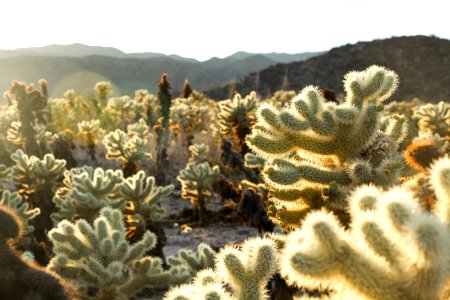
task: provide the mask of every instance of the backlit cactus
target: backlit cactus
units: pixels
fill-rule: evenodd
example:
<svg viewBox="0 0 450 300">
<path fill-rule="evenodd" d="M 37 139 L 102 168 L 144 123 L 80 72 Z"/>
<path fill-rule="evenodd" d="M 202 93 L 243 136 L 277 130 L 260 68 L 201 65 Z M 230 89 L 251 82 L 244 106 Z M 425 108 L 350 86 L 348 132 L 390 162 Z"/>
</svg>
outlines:
<svg viewBox="0 0 450 300">
<path fill-rule="evenodd" d="M 83 143 L 88 149 L 89 155 L 95 162 L 96 158 L 95 148 L 98 141 L 104 134 L 104 130 L 100 126 L 100 120 L 96 119 L 97 120 L 83 121 L 78 124 L 78 136 L 81 137 Z"/>
<path fill-rule="evenodd" d="M 135 174 L 138 170 L 136 163 L 138 161 L 143 161 L 149 159 L 152 155 L 146 151 L 147 138 L 144 139 L 140 137 L 134 132 L 126 133 L 118 128 L 117 130 L 108 134 L 104 137 L 103 142 L 107 150 L 106 157 L 108 159 L 114 159 L 121 160 L 123 164 L 124 177 L 128 177 Z"/>
<path fill-rule="evenodd" d="M 212 182 L 215 177 L 219 175 L 220 171 L 218 166 L 211 167 L 207 161 L 201 164 L 189 163 L 186 165 L 185 169 L 181 170 L 179 176 L 176 178 L 182 183 L 182 197 L 190 200 L 195 209 L 195 213 L 198 217 L 200 223 L 203 224 L 205 220 L 206 208 L 207 203 L 212 197 Z"/>
<path fill-rule="evenodd" d="M 248 148 L 245 142 L 245 137 L 249 134 L 255 120 L 256 100 L 256 93 L 252 92 L 243 99 L 240 94 L 236 94 L 233 99 L 230 99 L 219 102 L 220 111 L 218 115 L 218 121 L 220 132 L 225 136 L 229 136 L 230 141 L 233 141 L 237 147 L 237 150 L 243 155 L 248 152 Z"/>
<path fill-rule="evenodd" d="M 259 300 L 268 299 L 268 294 L 266 288 L 268 282 L 278 267 L 275 243 L 269 239 L 262 239 L 257 238 L 247 240 L 242 246 L 241 251 L 232 246 L 228 246 L 222 249 L 218 254 L 217 258 L 216 271 L 206 270 L 199 272 L 194 280 L 193 284 L 181 286 L 170 291 L 166 294 L 165 300 L 184 300 L 205 299 Z M 226 292 L 222 283 L 231 288 L 231 294 Z"/>
<path fill-rule="evenodd" d="M 57 190 L 53 202 L 59 210 L 51 215 L 52 220 L 58 222 L 66 219 L 70 221 L 74 221 L 78 219 L 84 219 L 88 221 L 93 222 L 101 209 L 108 206 L 122 210 L 125 209 L 126 200 L 120 195 L 123 178 L 121 171 L 105 170 L 101 168 L 94 168 L 87 166 L 79 168 L 74 168 L 64 173 L 64 186 Z"/>
<path fill-rule="evenodd" d="M 12 86 L 9 92 L 9 97 L 15 100 L 21 124 L 20 128 L 20 132 L 25 142 L 24 145 L 24 149 L 29 155 L 42 156 L 42 151 L 37 142 L 35 136 L 35 131 L 33 127 L 38 120 L 36 115 L 41 115 L 42 110 L 46 109 L 47 103 L 47 96 L 37 90 L 31 85 L 27 85 L 23 82 L 13 81 Z"/>
<path fill-rule="evenodd" d="M 207 157 L 209 152 L 209 146 L 205 144 L 195 144 L 188 147 L 191 154 L 191 156 L 188 161 L 190 163 L 202 163 L 207 161 Z"/>
<path fill-rule="evenodd" d="M 56 159 L 53 154 L 46 154 L 42 160 L 34 156 L 28 156 L 22 150 L 18 150 L 10 156 L 15 164 L 12 168 L 13 172 L 12 179 L 13 183 L 18 186 L 18 192 L 22 198 L 34 208 L 40 208 L 41 214 L 32 220 L 33 226 L 36 228 L 35 235 L 38 241 L 46 241 L 46 231 L 51 229 L 53 225 L 50 216 L 55 210 L 55 206 L 52 201 L 53 193 L 59 183 L 60 178 L 64 174 L 66 162 L 64 160 Z"/>
<path fill-rule="evenodd" d="M 156 240 L 154 234 L 148 231 L 143 236 L 141 240 L 131 245 L 125 238 L 125 227 L 122 213 L 118 210 L 107 207 L 102 209 L 99 216 L 92 226 L 84 220 L 79 220 L 75 223 L 64 221 L 60 222 L 57 227 L 49 232 L 49 236 L 54 245 L 54 251 L 55 255 L 50 262 L 48 268 L 66 278 L 77 280 L 83 289 L 84 299 L 128 299 L 144 288 L 148 287 L 165 286 L 184 282 L 190 276 L 183 268 L 172 268 L 166 271 L 162 267 L 162 261 L 158 258 L 144 256 L 146 252 L 155 246 Z M 89 292 L 90 288 L 95 291 L 94 295 Z"/>
<path fill-rule="evenodd" d="M 345 103 L 339 105 L 325 101 L 318 88 L 310 86 L 303 89 L 301 93 L 293 99 L 289 107 L 278 109 L 268 104 L 261 104 L 257 112 L 257 122 L 247 142 L 256 154 L 266 160 L 263 176 L 270 189 L 270 199 L 276 209 L 272 211 L 273 220 L 282 226 L 297 227 L 300 219 L 311 209 L 326 205 L 346 219 L 346 211 L 345 195 L 351 186 L 369 182 L 374 182 L 383 186 L 389 186 L 398 182 L 403 163 L 399 153 L 397 153 L 398 144 L 405 135 L 406 123 L 404 118 L 400 116 L 394 117 L 383 133 L 379 131 L 382 102 L 394 92 L 398 81 L 396 73 L 377 66 L 373 66 L 362 72 L 351 72 L 346 75 L 344 83 L 347 94 Z"/>
<path fill-rule="evenodd" d="M 30 209 L 30 205 L 24 201 L 16 192 L 12 192 L 6 189 L 2 194 L 0 201 L 0 206 L 8 207 L 10 209 L 14 210 L 17 215 L 21 220 L 22 226 L 22 233 L 19 238 L 17 242 L 20 247 L 26 247 L 30 242 L 32 235 L 34 231 L 34 227 L 28 222 L 41 213 L 39 208 Z"/>
<path fill-rule="evenodd" d="M 162 217 L 165 211 L 158 203 L 160 199 L 168 195 L 173 191 L 174 187 L 173 185 L 161 186 L 156 186 L 154 177 L 146 177 L 145 172 L 140 170 L 138 173 L 123 180 L 120 189 L 120 199 L 126 200 L 127 204 L 124 212 L 127 216 L 127 225 L 129 233 L 138 234 L 145 232 L 147 227 L 161 220 Z"/>
<path fill-rule="evenodd" d="M 341 299 L 428 299 L 441 299 L 444 288 L 450 276 L 449 260 L 450 256 L 449 246 L 450 240 L 449 229 L 450 213 L 450 159 L 446 157 L 436 161 L 430 169 L 430 183 L 435 191 L 437 202 L 432 214 L 421 210 L 418 206 L 419 201 L 409 192 L 399 187 L 384 191 L 372 185 L 360 187 L 350 195 L 349 200 L 351 219 L 350 229 L 346 230 L 341 226 L 335 216 L 328 212 L 322 211 L 309 214 L 303 222 L 301 228 L 289 234 L 285 240 L 285 247 L 281 254 L 281 271 L 291 284 L 298 284 L 312 289 L 321 286 L 331 288 L 334 297 Z"/>
<path fill-rule="evenodd" d="M 171 266 L 179 266 L 181 265 L 186 266 L 187 270 L 190 272 L 191 276 L 195 277 L 197 273 L 202 270 L 210 268 L 213 269 L 216 263 L 216 258 L 217 254 L 211 247 L 206 244 L 202 243 L 197 247 L 197 251 L 195 252 L 191 250 L 183 249 L 179 249 L 177 256 L 172 256 L 167 258 L 168 264 Z"/>
<path fill-rule="evenodd" d="M 428 104 L 424 105 L 414 112 L 413 118 L 418 119 L 418 124 L 420 131 L 425 132 L 429 132 L 433 134 L 438 134 L 442 137 L 449 141 L 450 141 L 450 104 L 446 102 L 442 101 L 437 104 Z"/>
</svg>

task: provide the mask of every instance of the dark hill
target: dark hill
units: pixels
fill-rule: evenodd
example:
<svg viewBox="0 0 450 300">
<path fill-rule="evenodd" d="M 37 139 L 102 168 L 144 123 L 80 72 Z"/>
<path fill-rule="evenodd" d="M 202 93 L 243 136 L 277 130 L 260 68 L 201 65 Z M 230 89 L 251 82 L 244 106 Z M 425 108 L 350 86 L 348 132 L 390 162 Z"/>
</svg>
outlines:
<svg viewBox="0 0 450 300">
<path fill-rule="evenodd" d="M 299 91 L 307 85 L 316 85 L 323 88 L 330 88 L 335 90 L 339 93 L 343 93 L 342 82 L 344 75 L 351 70 L 362 70 L 373 64 L 381 65 L 391 69 L 398 73 L 400 77 L 400 85 L 392 100 L 406 100 L 416 97 L 431 102 L 436 102 L 442 100 L 450 100 L 450 41 L 434 37 L 419 36 L 397 37 L 369 42 L 361 42 L 332 49 L 324 54 L 310 58 L 304 61 L 285 64 L 276 64 L 258 72 L 254 72 L 238 81 L 218 87 L 206 90 L 205 93 L 215 99 L 227 99 L 236 91 L 246 94 L 253 90 L 263 97 L 270 97 L 276 90 L 285 89 Z"/>
</svg>

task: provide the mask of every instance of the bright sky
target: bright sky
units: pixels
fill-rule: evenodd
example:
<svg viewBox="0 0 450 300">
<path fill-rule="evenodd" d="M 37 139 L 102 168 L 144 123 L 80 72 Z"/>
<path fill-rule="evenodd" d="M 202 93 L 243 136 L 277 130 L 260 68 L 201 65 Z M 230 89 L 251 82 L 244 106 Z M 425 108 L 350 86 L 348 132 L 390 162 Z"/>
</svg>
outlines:
<svg viewBox="0 0 450 300">
<path fill-rule="evenodd" d="M 406 0 L 277 0 L 273 1 L 259 0 L 128 0 L 124 1 L 108 0 L 0 0 L 0 16 L 0 49 L 10 49 L 58 44 L 84 43 L 88 45 L 111 46 L 126 52 L 156 52 L 179 55 L 204 60 L 213 56 L 224 57 L 241 50 L 251 52 L 279 52 L 294 53 L 325 50 L 345 44 L 404 35 L 433 35 L 450 40 L 450 0 L 428 0 L 424 1 Z"/>
</svg>

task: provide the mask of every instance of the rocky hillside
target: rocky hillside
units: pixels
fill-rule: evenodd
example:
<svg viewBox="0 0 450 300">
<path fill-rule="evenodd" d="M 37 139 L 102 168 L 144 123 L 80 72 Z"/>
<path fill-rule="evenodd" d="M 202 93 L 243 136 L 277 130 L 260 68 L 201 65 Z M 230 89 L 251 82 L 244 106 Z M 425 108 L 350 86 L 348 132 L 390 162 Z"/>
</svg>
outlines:
<svg viewBox="0 0 450 300">
<path fill-rule="evenodd" d="M 305 85 L 316 85 L 323 88 L 330 88 L 335 90 L 339 93 L 343 93 L 342 86 L 343 76 L 350 70 L 361 70 L 373 64 L 385 66 L 397 72 L 400 77 L 400 85 L 392 100 L 406 100 L 416 97 L 429 102 L 436 102 L 442 100 L 450 100 L 450 41 L 434 37 L 418 36 L 410 37 L 397 37 L 369 42 L 362 42 L 352 45 L 347 45 L 333 49 L 321 55 L 313 57 L 301 62 L 295 62 L 287 64 L 277 64 L 258 72 L 254 72 L 238 81 L 204 91 L 213 98 L 220 99 L 228 98 L 236 91 L 246 94 L 253 90 L 257 91 L 261 97 L 268 97 L 277 90 L 283 89 L 300 91 Z"/>
</svg>

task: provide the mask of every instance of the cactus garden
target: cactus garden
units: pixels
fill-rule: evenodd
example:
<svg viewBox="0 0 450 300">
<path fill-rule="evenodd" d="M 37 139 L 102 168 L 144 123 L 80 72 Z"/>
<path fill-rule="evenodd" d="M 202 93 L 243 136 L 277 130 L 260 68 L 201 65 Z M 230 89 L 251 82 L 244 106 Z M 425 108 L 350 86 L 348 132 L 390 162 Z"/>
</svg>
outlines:
<svg viewBox="0 0 450 300">
<path fill-rule="evenodd" d="M 423 300 L 450 299 L 450 103 L 444 99 L 435 105 L 418 99 L 397 99 L 394 93 L 404 80 L 395 71 L 377 64 L 364 69 L 350 70 L 343 79 L 343 93 L 332 99 L 324 87 L 309 85 L 298 91 L 280 90 L 267 98 L 254 91 L 244 94 L 237 93 L 228 99 L 214 99 L 199 91 L 186 80 L 181 95 L 173 91 L 169 74 L 163 73 L 154 93 L 143 88 L 126 94 L 117 94 L 109 81 L 99 81 L 88 94 L 71 89 L 60 95 L 49 95 L 50 82 L 41 79 L 38 83 L 14 81 L 5 93 L 0 114 L 0 299 L 109 300 L 113 299 L 218 300 L 312 299 Z"/>
</svg>

